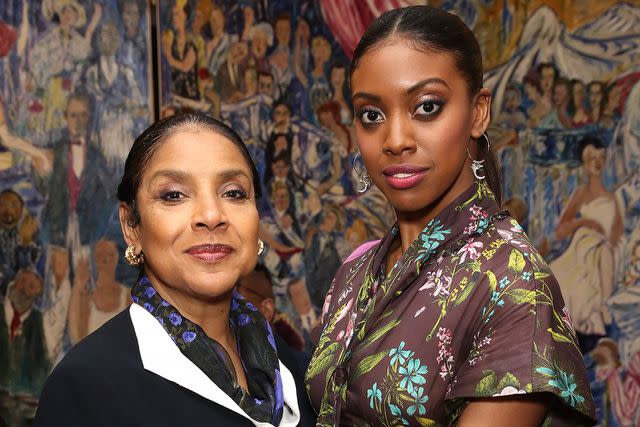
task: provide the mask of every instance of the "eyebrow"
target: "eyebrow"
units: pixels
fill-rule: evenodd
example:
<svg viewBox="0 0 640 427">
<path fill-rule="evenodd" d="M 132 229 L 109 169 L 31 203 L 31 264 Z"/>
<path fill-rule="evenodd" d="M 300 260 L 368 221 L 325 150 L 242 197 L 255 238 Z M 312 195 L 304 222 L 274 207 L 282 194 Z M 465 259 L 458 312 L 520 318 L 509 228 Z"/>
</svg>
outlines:
<svg viewBox="0 0 640 427">
<path fill-rule="evenodd" d="M 191 173 L 185 171 L 175 170 L 160 170 L 153 174 L 149 179 L 149 183 L 151 183 L 158 178 L 167 178 L 172 179 L 178 181 L 183 181 L 187 179 L 191 176 Z M 243 176 L 251 180 L 251 177 L 244 170 L 240 169 L 229 169 L 218 173 L 218 177 L 223 180 L 226 180 L 234 178 L 238 176 Z"/>
<path fill-rule="evenodd" d="M 443 79 L 434 77 L 423 80 L 413 85 L 406 90 L 406 94 L 410 95 L 417 90 L 426 86 L 433 85 L 442 85 L 448 88 L 450 88 L 448 84 Z M 352 101 L 353 99 L 362 98 L 372 101 L 380 101 L 380 97 L 376 95 L 364 92 L 358 92 L 352 96 Z"/>
</svg>

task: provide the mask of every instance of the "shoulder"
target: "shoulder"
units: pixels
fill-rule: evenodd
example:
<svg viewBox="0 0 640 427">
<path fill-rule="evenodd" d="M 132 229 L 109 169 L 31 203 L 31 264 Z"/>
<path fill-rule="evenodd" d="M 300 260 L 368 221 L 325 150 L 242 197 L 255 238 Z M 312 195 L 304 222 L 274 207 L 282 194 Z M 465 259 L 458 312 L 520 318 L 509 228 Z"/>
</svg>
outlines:
<svg viewBox="0 0 640 427">
<path fill-rule="evenodd" d="M 48 381 L 48 385 L 55 386 L 67 381 L 91 384 L 96 380 L 96 376 L 102 375 L 108 377 L 118 373 L 123 365 L 135 363 L 135 357 L 139 358 L 135 336 L 128 309 L 125 309 L 94 332 L 73 347 L 64 357 L 52 372 Z"/>
</svg>

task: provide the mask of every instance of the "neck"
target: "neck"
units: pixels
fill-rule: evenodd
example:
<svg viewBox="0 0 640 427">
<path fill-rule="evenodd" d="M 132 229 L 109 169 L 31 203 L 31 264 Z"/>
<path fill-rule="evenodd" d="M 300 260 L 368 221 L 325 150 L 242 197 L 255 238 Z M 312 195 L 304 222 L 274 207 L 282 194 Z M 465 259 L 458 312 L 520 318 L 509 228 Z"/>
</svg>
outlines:
<svg viewBox="0 0 640 427">
<path fill-rule="evenodd" d="M 151 282 L 158 293 L 184 316 L 201 327 L 208 336 L 223 345 L 228 350 L 234 346 L 230 344 L 235 342 L 229 321 L 232 292 L 230 291 L 225 295 L 207 300 L 200 299 L 195 295 L 165 285 L 155 279 L 152 275 L 148 275 Z"/>
<path fill-rule="evenodd" d="M 107 271 L 109 272 L 102 271 L 98 271 L 98 277 L 96 283 L 97 288 L 101 288 L 116 287 L 118 282 L 115 280 L 115 271 Z"/>
</svg>

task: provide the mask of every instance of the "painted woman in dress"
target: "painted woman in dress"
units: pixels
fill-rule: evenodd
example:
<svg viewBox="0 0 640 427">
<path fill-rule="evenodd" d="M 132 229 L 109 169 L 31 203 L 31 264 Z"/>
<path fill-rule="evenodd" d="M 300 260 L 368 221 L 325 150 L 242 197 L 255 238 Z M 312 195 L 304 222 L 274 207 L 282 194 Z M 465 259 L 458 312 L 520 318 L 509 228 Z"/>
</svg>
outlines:
<svg viewBox="0 0 640 427">
<path fill-rule="evenodd" d="M 558 285 L 549 268 L 516 221 L 500 208 L 501 196 L 498 170 L 485 133 L 489 125 L 491 92 L 482 86 L 482 61 L 479 45 L 472 33 L 457 16 L 433 7 L 417 6 L 388 11 L 370 25 L 355 51 L 351 68 L 351 85 L 357 143 L 367 170 L 360 183 L 366 188 L 371 181 L 382 191 L 396 212 L 397 222 L 382 240 L 367 243 L 350 255 L 337 272 L 324 303 L 320 339 L 305 377 L 310 397 L 319 415 L 318 425 L 391 425 L 522 426 L 573 426 L 593 423 L 594 411 L 587 375 Z"/>
<path fill-rule="evenodd" d="M 602 181 L 602 175 L 606 159 L 605 148 L 599 137 L 587 136 L 581 142 L 581 152 L 582 170 L 586 179 L 585 184 L 578 186 L 569 199 L 556 228 L 556 237 L 560 239 L 571 238 L 571 242 L 564 253 L 549 263 L 559 282 L 576 330 L 579 334 L 600 337 L 606 335 L 605 326 L 611 323 L 611 316 L 605 304 L 606 299 L 611 295 L 615 281 L 615 250 L 624 232 L 621 214 L 614 194 L 606 189 Z M 586 351 L 591 348 L 582 348 Z"/>
</svg>

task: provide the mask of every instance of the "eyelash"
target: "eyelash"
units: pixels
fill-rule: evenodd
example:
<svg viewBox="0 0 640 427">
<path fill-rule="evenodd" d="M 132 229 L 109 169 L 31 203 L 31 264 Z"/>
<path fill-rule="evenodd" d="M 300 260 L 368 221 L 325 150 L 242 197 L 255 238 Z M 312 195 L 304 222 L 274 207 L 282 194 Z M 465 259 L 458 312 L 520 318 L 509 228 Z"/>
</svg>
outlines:
<svg viewBox="0 0 640 427">
<path fill-rule="evenodd" d="M 427 99 L 418 104 L 413 113 L 413 117 L 417 116 L 429 119 L 437 116 L 440 112 L 444 104 L 444 101 L 433 99 Z M 358 119 L 364 128 L 370 127 L 380 123 L 385 119 L 384 114 L 379 109 L 371 107 L 365 107 L 358 112 Z M 435 111 L 430 112 L 418 113 L 418 110 L 426 106 L 427 105 L 435 107 Z M 365 121 L 365 116 L 373 112 L 379 116 L 377 119 L 373 119 L 368 122 Z"/>
<path fill-rule="evenodd" d="M 224 192 L 222 196 L 230 196 L 229 198 L 233 199 L 234 200 L 244 200 L 249 198 L 248 193 L 245 191 L 241 189 L 231 189 Z"/>
<path fill-rule="evenodd" d="M 185 196 L 180 191 L 174 190 L 173 190 L 162 193 L 160 197 L 163 201 L 168 202 L 176 202 L 181 200 L 183 198 L 180 196 Z M 178 196 L 178 198 L 175 198 L 171 196 Z"/>
</svg>

